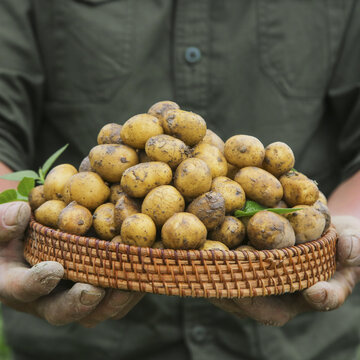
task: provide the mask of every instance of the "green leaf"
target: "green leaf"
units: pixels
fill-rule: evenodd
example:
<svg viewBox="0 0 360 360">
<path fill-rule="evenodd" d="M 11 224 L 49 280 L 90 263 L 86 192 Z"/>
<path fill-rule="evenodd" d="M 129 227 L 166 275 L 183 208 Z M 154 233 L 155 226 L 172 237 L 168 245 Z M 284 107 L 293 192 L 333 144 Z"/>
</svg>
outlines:
<svg viewBox="0 0 360 360">
<path fill-rule="evenodd" d="M 24 171 L 20 171 L 7 174 L 0 176 L 1 180 L 2 179 L 17 181 L 21 181 L 24 177 L 31 178 L 37 180 L 39 179 L 39 175 L 35 172 L 31 170 L 22 170 Z"/>
<path fill-rule="evenodd" d="M 17 188 L 19 194 L 27 198 L 31 190 L 34 188 L 35 184 L 35 180 L 32 178 L 25 177 L 19 184 Z"/>
<path fill-rule="evenodd" d="M 248 200 L 245 204 L 244 208 L 241 210 L 236 210 L 234 214 L 237 217 L 247 217 L 255 215 L 257 212 L 265 210 L 273 212 L 281 215 L 291 213 L 295 211 L 301 210 L 303 208 L 267 208 L 261 205 L 254 201 Z"/>
<path fill-rule="evenodd" d="M 46 160 L 41 169 L 42 171 L 43 177 L 45 177 L 47 173 L 53 164 L 64 151 L 65 151 L 69 144 L 66 144 L 65 146 L 58 150 Z"/>
<path fill-rule="evenodd" d="M 17 195 L 17 191 L 14 189 L 10 189 L 6 190 L 1 193 L 0 194 L 0 204 L 1 204 L 18 200 Z"/>
</svg>

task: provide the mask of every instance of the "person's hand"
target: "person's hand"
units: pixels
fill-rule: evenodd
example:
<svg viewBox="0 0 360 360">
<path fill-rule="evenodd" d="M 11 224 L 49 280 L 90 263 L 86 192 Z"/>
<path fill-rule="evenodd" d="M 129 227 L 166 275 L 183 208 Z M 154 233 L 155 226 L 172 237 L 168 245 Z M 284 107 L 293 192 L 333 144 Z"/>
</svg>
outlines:
<svg viewBox="0 0 360 360">
<path fill-rule="evenodd" d="M 0 301 L 4 304 L 20 311 L 29 313 L 43 318 L 53 325 L 63 325 L 77 321 L 85 326 L 90 327 L 109 318 L 118 319 L 126 315 L 135 304 L 140 300 L 143 295 L 139 293 L 133 293 L 116 290 L 105 290 L 88 284 L 76 283 L 69 289 L 55 289 L 64 274 L 64 270 L 60 263 L 50 261 L 42 262 L 30 268 L 25 263 L 23 257 L 23 237 L 30 218 L 30 209 L 27 203 L 21 202 L 0 205 Z"/>
<path fill-rule="evenodd" d="M 298 314 L 308 311 L 327 311 L 335 309 L 342 305 L 360 279 L 360 220 L 351 216 L 332 216 L 332 222 L 336 227 L 339 237 L 337 248 L 337 269 L 333 277 L 328 282 L 322 281 L 317 283 L 311 287 L 301 292 L 279 296 L 261 297 L 238 299 L 213 299 L 212 303 L 229 312 L 240 317 L 244 317 L 251 318 L 259 322 L 267 325 L 282 326 Z"/>
</svg>

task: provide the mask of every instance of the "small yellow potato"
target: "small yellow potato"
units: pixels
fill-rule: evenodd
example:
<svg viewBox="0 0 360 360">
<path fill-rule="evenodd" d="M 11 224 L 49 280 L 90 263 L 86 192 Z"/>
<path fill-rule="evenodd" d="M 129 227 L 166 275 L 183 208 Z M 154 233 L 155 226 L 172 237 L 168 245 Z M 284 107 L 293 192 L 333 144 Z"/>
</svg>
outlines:
<svg viewBox="0 0 360 360">
<path fill-rule="evenodd" d="M 36 221 L 42 224 L 43 225 L 51 227 L 55 229 L 57 229 L 57 225 L 59 216 L 61 212 L 66 206 L 66 205 L 63 201 L 59 200 L 48 200 L 41 205 L 36 209 L 34 213 Z"/>
<path fill-rule="evenodd" d="M 286 216 L 294 230 L 296 238 L 296 243 L 299 244 L 309 241 L 315 240 L 321 237 L 325 227 L 326 221 L 324 215 L 313 207 L 305 205 L 297 205 L 296 208 L 302 209 L 289 214 Z"/>
<path fill-rule="evenodd" d="M 268 145 L 265 149 L 265 156 L 263 161 L 262 168 L 267 171 L 274 175 L 275 177 L 279 177 L 284 174 L 291 170 L 294 166 L 295 162 L 295 158 L 292 149 L 286 144 L 282 142 L 275 142 Z"/>
<path fill-rule="evenodd" d="M 232 213 L 236 210 L 242 209 L 244 207 L 246 200 L 245 193 L 241 186 L 237 182 L 230 179 L 224 176 L 220 176 L 213 179 L 211 187 L 211 190 L 220 193 L 223 197 L 225 201 L 225 209 L 226 213 Z"/>
<path fill-rule="evenodd" d="M 288 206 L 285 201 L 281 200 L 273 207 L 276 208 L 288 208 Z"/>
<path fill-rule="evenodd" d="M 249 245 L 241 245 L 234 250 L 238 251 L 241 250 L 246 251 L 253 250 L 251 251 L 256 251 L 256 250 L 253 246 Z"/>
<path fill-rule="evenodd" d="M 73 175 L 77 173 L 77 171 L 75 167 L 69 164 L 62 164 L 53 168 L 47 175 L 44 184 L 44 193 L 46 200 L 62 200 L 63 196 L 63 191 L 64 187 L 67 182 Z"/>
<path fill-rule="evenodd" d="M 139 213 L 130 216 L 125 219 L 121 227 L 121 238 L 123 243 L 134 246 L 150 247 L 154 244 L 156 237 L 156 227 L 153 221 L 148 215 Z"/>
<path fill-rule="evenodd" d="M 245 192 L 247 198 L 251 199 L 265 206 L 270 207 L 274 207 L 282 199 L 283 195 L 283 189 L 278 179 L 271 174 L 264 170 L 260 168 L 254 167 L 244 167 L 238 171 L 235 177 L 235 181 L 240 184 Z"/>
<path fill-rule="evenodd" d="M 115 205 L 112 203 L 106 203 L 99 206 L 95 211 L 93 215 L 93 226 L 99 238 L 105 240 L 111 240 L 115 235 L 119 233 L 120 227 L 116 226 L 114 218 L 114 213 Z"/>
<path fill-rule="evenodd" d="M 224 220 L 225 218 L 225 201 L 222 195 L 217 192 L 211 191 L 201 195 L 192 201 L 188 206 L 186 211 L 193 214 L 199 218 L 209 231 L 219 226 Z"/>
<path fill-rule="evenodd" d="M 139 162 L 138 156 L 135 150 L 126 145 L 110 144 L 105 144 L 103 145 L 98 145 L 91 149 L 89 156 L 91 167 L 105 180 L 113 183 L 118 182 L 121 180 L 122 175 L 125 170 L 135 165 Z"/>
<path fill-rule="evenodd" d="M 226 216 L 222 224 L 217 228 L 213 230 L 209 233 L 209 238 L 215 241 L 219 241 L 223 243 L 230 249 L 234 248 L 240 245 L 243 241 L 245 237 L 245 228 L 244 224 L 240 220 L 235 217 L 231 216 Z"/>
<path fill-rule="evenodd" d="M 180 249 L 197 249 L 203 245 L 206 240 L 207 232 L 205 225 L 194 215 L 189 213 L 182 212 L 175 214 L 166 221 L 162 228 L 161 233 L 161 238 L 165 248 Z"/>
<path fill-rule="evenodd" d="M 179 105 L 174 102 L 170 101 L 160 101 L 151 106 L 149 110 L 148 109 L 148 114 L 157 117 L 160 121 L 164 129 L 166 114 L 169 110 L 178 109 L 180 109 Z"/>
<path fill-rule="evenodd" d="M 139 213 L 141 208 L 138 202 L 134 199 L 133 199 L 125 193 L 122 193 L 119 197 L 115 205 L 114 216 L 115 224 L 116 228 L 121 228 L 121 226 L 124 220 L 129 216 Z"/>
<path fill-rule="evenodd" d="M 325 195 L 319 190 L 319 195 L 318 200 L 323 203 L 323 204 L 327 206 L 327 199 Z"/>
<path fill-rule="evenodd" d="M 145 145 L 145 149 L 146 153 L 151 160 L 157 161 L 161 161 L 167 163 L 171 168 L 175 168 L 184 160 L 188 157 L 190 151 L 187 145 L 182 141 L 178 139 L 168 135 L 163 134 L 152 137 L 147 141 Z"/>
<path fill-rule="evenodd" d="M 37 186 L 32 189 L 29 194 L 28 199 L 31 209 L 34 210 L 36 209 L 44 203 L 46 202 L 46 200 L 44 192 L 44 186 L 42 185 L 38 186 Z"/>
<path fill-rule="evenodd" d="M 61 212 L 59 216 L 58 223 L 58 228 L 62 231 L 72 234 L 79 235 L 84 235 L 90 228 L 92 224 L 93 220 L 92 214 L 86 207 L 79 205 L 74 201 L 67 205 Z"/>
<path fill-rule="evenodd" d="M 234 180 L 234 178 L 239 169 L 239 168 L 233 165 L 228 162 L 228 171 L 226 177 L 230 178 L 230 179 Z"/>
<path fill-rule="evenodd" d="M 150 191 L 156 187 L 161 185 L 165 185 L 169 184 L 172 180 L 172 171 L 170 167 L 166 164 L 162 162 L 149 162 L 147 163 L 141 163 L 132 167 L 128 169 L 124 172 L 120 183 L 125 192 L 129 195 L 136 198 L 140 198 L 146 196 Z"/>
<path fill-rule="evenodd" d="M 284 199 L 287 204 L 292 207 L 296 206 L 298 204 L 313 205 L 319 197 L 319 191 L 317 185 L 311 180 L 304 175 L 297 172 L 291 171 L 279 177 L 280 182 L 283 188 L 284 194 Z"/>
<path fill-rule="evenodd" d="M 174 214 L 179 212 L 183 212 L 185 208 L 185 202 L 183 197 L 180 193 L 175 187 L 168 185 L 162 185 L 151 190 L 146 196 L 143 201 L 142 205 L 141 212 L 151 217 L 157 226 L 161 226 Z"/>
<path fill-rule="evenodd" d="M 277 249 L 295 245 L 295 234 L 293 229 L 288 220 L 284 217 L 278 214 L 268 211 L 261 211 L 252 216 L 247 226 L 247 234 L 251 244 L 258 250 L 273 249 Z"/>
<path fill-rule="evenodd" d="M 201 250 L 229 250 L 229 249 L 224 243 L 217 241 L 210 240 L 206 240 L 204 244 L 198 249 Z"/>
<path fill-rule="evenodd" d="M 124 193 L 124 192 L 120 184 L 119 183 L 115 183 L 110 186 L 110 194 L 109 201 L 114 204 L 116 204 L 116 203 L 119 199 Z"/>
<path fill-rule="evenodd" d="M 150 137 L 158 135 L 164 132 L 159 119 L 151 115 L 147 114 L 140 114 L 132 117 L 125 122 L 122 128 L 121 133 L 121 138 L 124 143 L 134 148 L 140 149 L 144 149 L 146 142 Z"/>
<path fill-rule="evenodd" d="M 86 156 L 82 161 L 80 164 L 79 168 L 79 172 L 89 171 L 93 171 L 93 169 L 91 167 L 90 161 L 88 156 Z"/>
<path fill-rule="evenodd" d="M 210 190 L 212 181 L 212 178 L 210 170 L 206 163 L 203 160 L 195 158 L 187 159 L 180 163 L 175 172 L 174 178 L 174 182 L 175 186 L 185 198 L 194 198 Z"/>
<path fill-rule="evenodd" d="M 82 172 L 72 176 L 69 180 L 68 189 L 68 198 L 72 201 L 76 201 L 80 205 L 92 210 L 96 208 L 105 202 L 106 202 L 109 197 L 110 193 L 110 189 L 109 188 L 98 174 L 93 172 Z"/>
<path fill-rule="evenodd" d="M 199 115 L 188 111 L 184 111 L 179 109 L 174 109 L 167 112 L 164 124 L 164 128 L 166 133 L 180 139 L 186 144 L 190 146 L 193 146 L 202 140 L 206 134 L 206 124 L 203 118 Z"/>
<path fill-rule="evenodd" d="M 116 243 L 123 243 L 122 239 L 120 235 L 116 235 L 111 241 L 111 242 Z"/>
<path fill-rule="evenodd" d="M 206 143 L 212 145 L 216 147 L 220 150 L 223 155 L 224 153 L 224 148 L 225 144 L 223 140 L 215 133 L 212 130 L 208 129 L 207 129 L 204 137 L 199 144 Z"/>
<path fill-rule="evenodd" d="M 205 143 L 201 143 L 196 146 L 193 150 L 193 157 L 198 158 L 204 161 L 208 166 L 211 172 L 212 178 L 220 176 L 225 176 L 228 171 L 227 162 L 224 156 L 218 148 L 212 145 Z"/>
<path fill-rule="evenodd" d="M 121 136 L 120 135 L 122 127 L 123 126 L 115 123 L 110 123 L 103 126 L 98 135 L 97 140 L 98 145 L 107 144 L 122 144 Z"/>
<path fill-rule="evenodd" d="M 325 226 L 323 232 L 324 233 L 328 230 L 331 224 L 331 215 L 329 210 L 327 206 L 322 201 L 318 200 L 311 206 L 313 207 L 321 213 L 322 213 L 325 219 Z"/>
<path fill-rule="evenodd" d="M 227 161 L 233 165 L 241 168 L 251 166 L 261 167 L 264 159 L 265 154 L 265 150 L 263 144 L 256 138 L 252 136 L 244 135 L 235 135 L 227 140 L 225 143 L 224 153 Z"/>
<path fill-rule="evenodd" d="M 164 244 L 163 245 L 162 241 L 155 241 L 155 242 L 152 247 L 152 248 L 157 249 L 165 249 Z"/>
<path fill-rule="evenodd" d="M 150 162 L 153 160 L 146 154 L 145 150 L 140 150 L 138 151 L 139 163 Z"/>
</svg>

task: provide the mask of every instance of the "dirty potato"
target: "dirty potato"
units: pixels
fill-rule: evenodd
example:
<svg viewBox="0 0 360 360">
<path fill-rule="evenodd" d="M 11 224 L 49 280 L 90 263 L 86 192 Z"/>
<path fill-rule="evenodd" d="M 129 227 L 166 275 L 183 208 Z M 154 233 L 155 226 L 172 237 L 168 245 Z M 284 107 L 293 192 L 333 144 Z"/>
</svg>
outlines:
<svg viewBox="0 0 360 360">
<path fill-rule="evenodd" d="M 295 163 L 295 158 L 292 149 L 286 144 L 282 142 L 275 142 L 268 145 L 265 149 L 265 156 L 263 161 L 262 168 L 267 171 L 274 175 L 275 177 L 279 177 L 292 169 Z"/>
<path fill-rule="evenodd" d="M 223 140 L 215 133 L 212 130 L 208 129 L 207 129 L 204 137 L 199 144 L 206 143 L 212 145 L 216 147 L 220 150 L 223 155 L 224 153 L 224 148 L 225 144 Z"/>
<path fill-rule="evenodd" d="M 319 195 L 318 200 L 323 203 L 323 204 L 327 206 L 327 199 L 325 195 L 324 196 L 323 192 L 319 191 Z"/>
<path fill-rule="evenodd" d="M 98 145 L 107 144 L 122 144 L 121 136 L 120 135 L 122 127 L 123 126 L 115 123 L 110 123 L 103 126 L 98 135 L 97 140 Z"/>
<path fill-rule="evenodd" d="M 91 167 L 90 161 L 88 156 L 86 156 L 82 161 L 79 166 L 79 170 L 77 171 L 81 172 L 88 171 L 93 171 L 93 169 Z"/>
<path fill-rule="evenodd" d="M 156 117 L 160 120 L 161 125 L 165 128 L 165 120 L 166 114 L 169 110 L 180 109 L 179 105 L 172 101 L 160 101 L 151 106 L 149 110 L 148 109 L 148 114 L 149 114 Z"/>
<path fill-rule="evenodd" d="M 121 229 L 121 238 L 123 243 L 134 246 L 150 247 L 154 244 L 156 237 L 156 227 L 153 221 L 148 215 L 139 213 L 130 216 L 126 218 L 122 224 Z"/>
<path fill-rule="evenodd" d="M 117 227 L 115 223 L 114 216 L 115 205 L 112 203 L 106 203 L 99 206 L 95 211 L 93 215 L 93 226 L 99 238 L 106 240 L 111 240 L 115 235 L 119 233 L 121 227 Z"/>
<path fill-rule="evenodd" d="M 139 163 L 149 162 L 154 161 L 146 154 L 145 150 L 140 150 L 138 151 Z"/>
<path fill-rule="evenodd" d="M 201 250 L 229 250 L 229 249 L 224 243 L 217 241 L 210 240 L 206 240 L 204 244 L 198 249 Z"/>
<path fill-rule="evenodd" d="M 36 209 L 44 203 L 45 203 L 46 200 L 44 192 L 44 186 L 42 185 L 41 185 L 34 187 L 30 192 L 28 198 L 29 203 L 32 210 L 34 210 Z"/>
<path fill-rule="evenodd" d="M 227 177 L 232 180 L 234 180 L 234 178 L 239 169 L 239 168 L 233 165 L 228 162 L 228 171 L 226 177 Z"/>
<path fill-rule="evenodd" d="M 133 199 L 124 192 L 119 196 L 119 197 L 115 205 L 114 214 L 114 219 L 116 228 L 121 228 L 121 226 L 123 222 L 127 217 L 135 214 L 140 213 L 141 208 L 139 203 L 134 199 Z"/>
<path fill-rule="evenodd" d="M 318 200 L 311 206 L 313 207 L 321 213 L 322 213 L 325 219 L 325 226 L 323 232 L 324 233 L 328 230 L 331 224 L 331 217 L 330 212 L 327 206 L 322 201 Z"/>
<path fill-rule="evenodd" d="M 241 245 L 234 250 L 239 251 L 247 251 L 251 250 L 252 251 L 256 251 L 255 247 L 254 247 L 250 245 Z"/>
<path fill-rule="evenodd" d="M 57 229 L 57 224 L 59 216 L 61 212 L 66 206 L 66 205 L 63 201 L 59 200 L 48 200 L 41 205 L 36 209 L 34 214 L 35 216 L 36 221 L 42 224 L 43 225 L 51 227 Z"/>
<path fill-rule="evenodd" d="M 164 244 L 163 245 L 162 241 L 155 241 L 152 247 L 154 249 L 165 249 Z"/>
<path fill-rule="evenodd" d="M 110 192 L 109 201 L 114 204 L 116 204 L 116 203 L 120 197 L 124 194 L 124 192 L 120 184 L 119 183 L 115 183 L 110 186 Z"/>
</svg>

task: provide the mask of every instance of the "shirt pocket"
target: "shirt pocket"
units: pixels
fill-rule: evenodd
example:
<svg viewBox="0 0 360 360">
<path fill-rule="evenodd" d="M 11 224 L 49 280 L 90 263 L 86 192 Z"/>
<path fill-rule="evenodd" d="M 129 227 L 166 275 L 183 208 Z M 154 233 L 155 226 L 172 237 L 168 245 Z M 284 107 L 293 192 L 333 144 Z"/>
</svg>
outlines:
<svg viewBox="0 0 360 360">
<path fill-rule="evenodd" d="M 53 4 L 53 19 L 51 43 L 51 65 L 49 77 L 49 87 L 48 92 L 51 102 L 70 103 L 84 103 L 105 102 L 111 99 L 127 79 L 131 72 L 130 60 L 133 31 L 132 30 L 132 8 L 130 0 L 55 0 Z"/>
<path fill-rule="evenodd" d="M 285 95 L 297 97 L 322 97 L 326 89 L 330 70 L 329 61 L 329 21 L 328 17 L 329 11 L 327 1 L 279 0 L 258 0 L 258 33 L 260 64 L 262 69 Z"/>
</svg>

